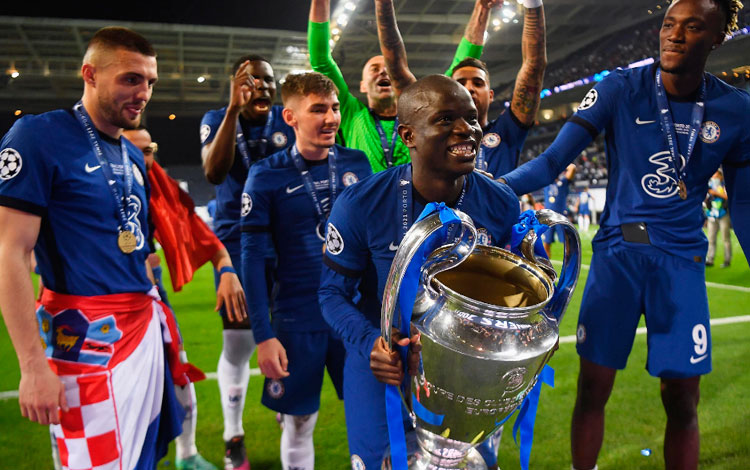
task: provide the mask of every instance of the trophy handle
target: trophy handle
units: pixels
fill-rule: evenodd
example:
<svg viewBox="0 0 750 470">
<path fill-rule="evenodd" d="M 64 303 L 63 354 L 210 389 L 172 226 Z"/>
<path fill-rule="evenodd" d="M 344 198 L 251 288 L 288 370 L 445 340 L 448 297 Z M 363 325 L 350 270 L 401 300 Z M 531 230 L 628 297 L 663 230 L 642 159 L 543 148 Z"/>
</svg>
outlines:
<svg viewBox="0 0 750 470">
<path fill-rule="evenodd" d="M 569 303 L 577 283 L 581 265 L 580 254 L 581 250 L 579 234 L 575 228 L 566 217 L 554 211 L 547 209 L 536 211 L 535 216 L 539 222 L 552 228 L 558 225 L 562 227 L 565 240 L 563 262 L 559 277 L 548 259 L 535 257 L 534 246 L 538 237 L 534 230 L 529 230 L 522 242 L 520 248 L 521 252 L 526 259 L 538 266 L 549 275 L 553 280 L 557 280 L 553 297 L 543 310 L 546 316 L 553 319 L 559 323 L 563 316 Z"/>
<path fill-rule="evenodd" d="M 414 223 L 402 240 L 394 257 L 385 285 L 381 313 L 381 334 L 390 349 L 392 344 L 392 325 L 402 281 L 412 260 L 424 243 L 443 226 L 439 212 L 436 211 L 423 219 Z M 453 210 L 461 220 L 461 233 L 459 238 L 449 249 L 434 257 L 430 256 L 422 266 L 420 278 L 421 282 L 430 281 L 434 275 L 458 265 L 468 257 L 476 245 L 476 230 L 470 217 L 466 214 L 458 210 Z M 445 244 L 448 239 L 431 241 L 436 248 Z"/>
</svg>

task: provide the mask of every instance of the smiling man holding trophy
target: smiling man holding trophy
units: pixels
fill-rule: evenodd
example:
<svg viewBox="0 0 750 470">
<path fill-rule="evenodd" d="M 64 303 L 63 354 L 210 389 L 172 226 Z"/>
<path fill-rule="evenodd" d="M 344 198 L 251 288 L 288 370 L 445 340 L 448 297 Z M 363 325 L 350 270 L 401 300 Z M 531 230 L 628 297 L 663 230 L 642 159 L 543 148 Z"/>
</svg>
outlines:
<svg viewBox="0 0 750 470">
<path fill-rule="evenodd" d="M 526 213 L 526 225 L 538 227 L 526 234 L 529 260 L 519 259 L 519 265 L 501 264 L 494 269 L 473 253 L 466 264 L 473 279 L 459 287 L 449 278 L 458 272 L 449 265 L 475 251 L 481 254 L 486 247 L 476 245 L 477 239 L 487 246 L 505 246 L 513 241 L 514 224 L 519 220 L 519 204 L 508 187 L 472 170 L 482 134 L 472 97 L 461 85 L 445 76 L 434 75 L 423 78 L 404 90 L 399 103 L 399 134 L 410 151 L 413 163 L 384 171 L 343 192 L 334 204 L 327 228 L 326 251 L 319 295 L 324 317 L 344 341 L 347 351 L 344 385 L 346 420 L 353 469 L 380 468 L 390 443 L 394 467 L 405 459 L 397 458 L 394 444 L 403 443 L 403 430 L 412 428 L 412 418 L 397 411 L 391 431 L 402 429 L 401 439 L 389 439 L 384 398 L 386 383 L 399 385 L 403 376 L 400 357 L 389 351 L 387 341 L 381 337 L 381 298 L 386 318 L 396 301 L 403 269 L 411 263 L 418 276 L 422 265 L 408 262 L 417 253 L 428 253 L 459 236 L 457 246 L 440 250 L 428 259 L 438 282 L 431 283 L 432 275 L 423 278 L 431 285 L 442 283 L 467 300 L 477 292 L 461 291 L 466 287 L 487 285 L 487 295 L 468 302 L 481 310 L 500 301 L 495 298 L 508 281 L 522 280 L 526 283 L 512 294 L 518 304 L 525 295 L 528 310 L 540 308 L 539 303 L 548 299 L 553 289 L 551 276 L 534 262 L 533 239 L 543 223 L 550 225 L 567 222 L 552 218 L 539 220 Z M 449 468 L 467 463 L 467 452 L 491 432 L 502 417 L 495 405 L 493 413 L 485 412 L 484 400 L 503 399 L 504 388 L 497 379 L 497 387 L 480 396 L 468 395 L 476 406 L 458 402 L 458 393 L 432 375 L 434 369 L 453 374 L 465 364 L 447 361 L 449 345 L 444 341 L 473 341 L 481 336 L 485 344 L 510 341 L 510 336 L 496 335 L 480 323 L 463 338 L 458 331 L 444 331 L 446 338 L 425 339 L 429 333 L 423 332 L 423 369 L 416 379 L 420 395 L 412 404 L 454 394 L 445 407 L 425 406 L 423 415 L 444 415 L 444 423 L 454 426 L 444 441 L 421 439 L 418 468 Z M 558 334 L 542 324 L 544 312 L 528 321 L 534 328 L 524 328 L 517 345 L 537 342 L 537 334 L 545 334 L 543 347 L 548 350 L 529 362 L 526 373 L 514 372 L 505 378 L 517 387 L 514 395 L 524 395 L 548 357 Z M 577 235 L 570 225 L 569 245 L 574 249 L 563 268 L 570 285 L 550 301 L 564 308 L 574 285 L 579 264 Z M 393 339 L 401 346 L 413 345 L 412 351 L 418 352 L 418 337 L 399 334 Z M 431 325 L 471 321 L 472 312 L 466 311 Z M 439 435 L 424 422 L 418 422 L 419 436 Z M 441 454 L 452 453 L 450 446 L 459 447 L 457 459 L 442 461 Z M 507 350 L 489 358 L 484 364 L 491 365 L 503 356 L 516 354 Z M 438 211 L 438 215 L 429 216 L 409 230 L 420 214 Z M 464 382 L 478 382 L 489 371 L 484 369 Z M 504 270 L 508 280 L 488 281 Z M 521 401 L 505 404 L 510 414 Z M 415 305 L 415 313 L 430 303 L 426 300 Z M 476 411 L 482 415 L 478 426 L 471 414 Z M 430 227 L 423 244 L 424 224 Z M 450 208 L 466 213 L 459 217 Z M 498 312 L 495 323 L 504 321 Z M 470 417 L 463 426 L 462 415 Z M 510 323 L 522 321 L 520 315 Z"/>
</svg>

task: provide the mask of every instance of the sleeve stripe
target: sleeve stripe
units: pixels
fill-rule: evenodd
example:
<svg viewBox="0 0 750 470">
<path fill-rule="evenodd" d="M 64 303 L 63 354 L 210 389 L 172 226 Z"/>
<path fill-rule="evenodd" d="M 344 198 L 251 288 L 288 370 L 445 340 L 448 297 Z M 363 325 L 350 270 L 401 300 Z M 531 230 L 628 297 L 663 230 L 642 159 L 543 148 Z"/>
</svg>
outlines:
<svg viewBox="0 0 750 470">
<path fill-rule="evenodd" d="M 42 217 L 46 214 L 46 208 L 43 207 L 25 200 L 19 199 L 13 197 L 0 195 L 0 205 L 8 207 Z"/>
<path fill-rule="evenodd" d="M 577 124 L 585 129 L 594 139 L 599 135 L 599 131 L 590 123 L 584 119 L 578 116 L 572 115 L 568 122 Z"/>
<path fill-rule="evenodd" d="M 332 260 L 327 255 L 323 255 L 323 261 L 325 265 L 334 271 L 345 276 L 352 278 L 358 278 L 362 276 L 365 270 L 353 270 L 342 266 L 336 263 Z"/>
<path fill-rule="evenodd" d="M 248 232 L 253 233 L 264 233 L 271 232 L 271 230 L 270 226 L 245 225 L 241 226 L 241 231 L 244 233 Z"/>
</svg>

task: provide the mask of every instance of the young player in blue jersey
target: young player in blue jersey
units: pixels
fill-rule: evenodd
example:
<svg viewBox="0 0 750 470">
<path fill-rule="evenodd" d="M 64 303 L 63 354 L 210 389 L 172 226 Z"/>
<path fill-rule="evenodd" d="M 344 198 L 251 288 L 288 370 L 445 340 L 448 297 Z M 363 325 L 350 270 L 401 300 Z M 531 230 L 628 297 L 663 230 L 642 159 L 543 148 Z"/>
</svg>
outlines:
<svg viewBox="0 0 750 470">
<path fill-rule="evenodd" d="M 284 120 L 295 130 L 296 142 L 294 146 L 271 156 L 251 168 L 242 197 L 242 266 L 254 337 L 257 343 L 259 368 L 266 377 L 263 391 L 262 404 L 282 414 L 281 459 L 283 469 L 313 470 L 314 464 L 313 431 L 317 420 L 324 370 L 327 369 L 339 396 L 343 397 L 343 368 L 345 352 L 341 342 L 321 316 L 317 301 L 326 220 L 332 204 L 343 190 L 373 173 L 369 161 L 363 152 L 334 145 L 341 118 L 336 86 L 325 75 L 314 72 L 287 76 L 281 88 Z M 273 275 L 274 282 L 273 297 L 269 299 L 265 276 L 265 247 L 272 243 L 277 261 Z"/>
<path fill-rule="evenodd" d="M 489 108 L 494 98 L 494 92 L 491 88 L 488 68 L 484 62 L 471 56 L 453 65 L 448 74 L 468 89 L 477 109 L 484 136 L 474 167 L 497 177 L 516 168 L 528 130 L 533 124 L 539 107 L 541 90 L 546 63 L 545 24 L 544 12 L 541 0 L 524 0 L 524 23 L 522 37 L 522 63 L 517 76 L 510 107 L 502 112 L 496 120 L 490 121 L 488 117 Z M 392 0 L 376 0 L 376 9 L 380 43 L 387 69 L 397 93 L 416 80 L 408 67 L 405 48 L 397 26 Z M 483 43 L 491 7 L 501 2 L 490 0 L 477 0 L 477 5 L 484 7 L 473 10 L 482 17 L 476 22 L 482 25 L 477 42 Z"/>
<path fill-rule="evenodd" d="M 575 174 L 576 170 L 576 165 L 571 163 L 559 177 L 553 182 L 544 188 L 544 205 L 546 209 L 552 210 L 566 216 L 568 215 L 567 205 L 567 201 L 570 190 L 570 185 Z M 545 231 L 541 236 L 544 248 L 548 256 L 550 256 L 551 250 L 551 245 L 556 239 L 564 244 L 564 234 L 562 228 L 558 226 Z"/>
<path fill-rule="evenodd" d="M 450 78 L 433 74 L 418 81 L 404 90 L 399 103 L 399 134 L 409 149 L 412 163 L 383 171 L 344 191 L 334 204 L 328 223 L 319 297 L 323 317 L 341 337 L 347 350 L 344 374 L 344 400 L 349 446 L 353 468 L 379 469 L 388 445 L 388 436 L 384 403 L 385 382 L 398 384 L 403 374 L 396 356 L 390 354 L 380 336 L 380 308 L 385 281 L 394 256 L 404 234 L 429 202 L 442 201 L 469 214 L 477 226 L 480 243 L 503 246 L 510 240 L 510 229 L 519 217 L 519 205 L 517 199 L 508 187 L 474 171 L 474 163 L 482 136 L 476 108 L 468 91 Z"/>
<path fill-rule="evenodd" d="M 730 175 L 742 201 L 729 201 L 737 210 L 730 215 L 746 252 L 750 219 L 746 180 L 734 180 L 750 163 L 750 96 L 704 72 L 707 57 L 735 26 L 740 3 L 734 0 L 677 0 L 667 9 L 660 33 L 660 62 L 652 66 L 613 72 L 586 95 L 577 111 L 548 150 L 538 158 L 503 177 L 518 195 L 545 185 L 603 129 L 606 133 L 609 180 L 599 231 L 594 239 L 591 269 L 582 302 L 578 331 L 578 352 L 581 357 L 577 399 L 572 422 L 572 456 L 574 469 L 595 469 L 604 431 L 604 410 L 618 369 L 625 367 L 641 312 L 645 314 L 648 331 L 648 372 L 661 380 L 661 394 L 667 418 L 664 446 L 666 469 L 697 469 L 699 449 L 698 405 L 700 376 L 711 371 L 711 348 L 704 262 L 706 246 L 701 205 L 711 176 L 721 164 Z"/>
<path fill-rule="evenodd" d="M 0 307 L 20 364 L 19 404 L 22 415 L 43 425 L 52 424 L 64 468 L 154 468 L 158 461 L 159 429 L 172 431 L 170 438 L 180 432 L 168 410 L 175 399 L 169 374 L 165 374 L 164 346 L 160 324 L 166 306 L 156 302 L 146 268 L 148 229 L 148 189 L 142 152 L 121 136 L 123 128 L 137 127 L 157 79 L 156 52 L 145 38 L 127 28 L 111 27 L 97 31 L 88 45 L 81 70 L 84 86 L 82 100 L 73 107 L 17 120 L 0 145 Z M 33 249 L 45 288 L 36 313 L 28 263 Z"/>
<path fill-rule="evenodd" d="M 216 185 L 216 211 L 213 223 L 215 233 L 229 251 L 234 266 L 240 266 L 240 210 L 242 190 L 251 166 L 258 161 L 294 143 L 294 133 L 281 116 L 281 106 L 272 104 L 276 91 L 275 79 L 269 61 L 257 55 L 247 55 L 239 58 L 234 64 L 228 105 L 224 108 L 207 112 L 203 118 L 200 129 L 204 173 L 209 182 Z M 249 323 L 229 316 L 222 308 L 223 329 L 223 347 L 217 370 L 224 421 L 223 437 L 226 444 L 226 463 L 238 470 L 248 470 L 249 466 L 245 451 L 242 418 L 249 377 L 249 361 L 255 347 Z M 215 272 L 217 286 L 220 274 Z"/>
</svg>

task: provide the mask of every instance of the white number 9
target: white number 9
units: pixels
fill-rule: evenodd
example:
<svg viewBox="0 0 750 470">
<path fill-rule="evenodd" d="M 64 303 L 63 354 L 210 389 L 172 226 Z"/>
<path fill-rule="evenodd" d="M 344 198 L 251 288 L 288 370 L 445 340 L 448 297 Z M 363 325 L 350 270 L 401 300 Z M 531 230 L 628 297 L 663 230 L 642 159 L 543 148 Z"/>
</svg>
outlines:
<svg viewBox="0 0 750 470">
<path fill-rule="evenodd" d="M 694 349 L 696 354 L 700 356 L 706 353 L 708 348 L 708 338 L 706 329 L 703 324 L 696 324 L 692 330 L 692 334 L 693 340 L 695 344 Z"/>
</svg>

